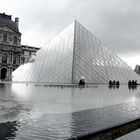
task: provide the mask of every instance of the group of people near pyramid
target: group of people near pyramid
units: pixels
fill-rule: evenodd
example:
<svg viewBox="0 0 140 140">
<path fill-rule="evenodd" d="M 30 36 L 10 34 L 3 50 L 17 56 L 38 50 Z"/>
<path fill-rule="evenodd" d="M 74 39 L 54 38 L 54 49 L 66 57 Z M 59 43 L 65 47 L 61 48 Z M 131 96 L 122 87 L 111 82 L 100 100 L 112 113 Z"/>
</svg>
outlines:
<svg viewBox="0 0 140 140">
<path fill-rule="evenodd" d="M 113 80 L 112 82 L 110 79 L 109 84 L 110 86 L 117 85 L 117 86 L 121 84 L 119 83 L 121 82 Z"/>
<path fill-rule="evenodd" d="M 130 79 L 128 82 L 128 86 L 134 86 L 138 85 L 137 80 L 134 81 L 134 80 L 131 81 Z"/>
</svg>

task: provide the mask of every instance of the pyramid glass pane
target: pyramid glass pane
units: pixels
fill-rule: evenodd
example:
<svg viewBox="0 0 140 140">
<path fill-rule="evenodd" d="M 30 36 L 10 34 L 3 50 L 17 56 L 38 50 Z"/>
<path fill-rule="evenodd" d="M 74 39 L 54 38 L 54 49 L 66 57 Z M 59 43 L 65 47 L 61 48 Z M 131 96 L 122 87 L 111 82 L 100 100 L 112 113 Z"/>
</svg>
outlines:
<svg viewBox="0 0 140 140">
<path fill-rule="evenodd" d="M 140 79 L 138 75 L 124 62 L 114 53 L 110 50 L 98 39 L 84 27 L 76 21 L 75 21 L 65 29 L 38 51 L 36 55 L 32 57 L 29 63 L 22 65 L 16 70 L 13 73 L 13 81 L 24 82 L 33 82 L 57 84 L 78 84 L 81 77 L 85 78 L 86 83 L 92 84 L 97 83 L 108 83 L 109 80 L 118 80 L 122 83 L 126 83 L 130 80 L 136 80 L 140 83 Z"/>
</svg>

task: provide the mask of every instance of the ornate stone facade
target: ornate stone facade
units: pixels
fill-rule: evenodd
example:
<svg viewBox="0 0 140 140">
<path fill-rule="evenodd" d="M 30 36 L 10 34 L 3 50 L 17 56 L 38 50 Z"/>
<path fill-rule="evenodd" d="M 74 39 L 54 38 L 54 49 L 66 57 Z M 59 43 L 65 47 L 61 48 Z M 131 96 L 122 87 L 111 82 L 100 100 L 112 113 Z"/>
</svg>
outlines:
<svg viewBox="0 0 140 140">
<path fill-rule="evenodd" d="M 0 80 L 11 80 L 11 75 L 14 70 L 20 65 L 28 61 L 33 54 L 38 50 L 40 49 L 38 48 L 25 45 L 21 45 L 21 35 L 23 35 L 19 32 L 18 25 L 19 19 L 17 18 L 15 18 L 15 22 L 13 21 L 12 20 L 11 16 L 4 14 L 6 13 L 1 14 L 0 12 Z"/>
<path fill-rule="evenodd" d="M 140 75 L 140 65 L 136 65 L 135 69 L 134 70 L 136 73 Z"/>
</svg>

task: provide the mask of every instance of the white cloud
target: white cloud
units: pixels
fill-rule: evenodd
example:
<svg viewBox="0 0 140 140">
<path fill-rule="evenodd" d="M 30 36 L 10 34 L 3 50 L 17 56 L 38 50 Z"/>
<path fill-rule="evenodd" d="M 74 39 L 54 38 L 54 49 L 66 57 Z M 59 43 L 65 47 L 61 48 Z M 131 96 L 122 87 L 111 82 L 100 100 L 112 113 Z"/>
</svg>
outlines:
<svg viewBox="0 0 140 140">
<path fill-rule="evenodd" d="M 132 67 L 133 71 L 134 70 L 136 65 L 139 64 L 140 64 L 140 55 L 136 55 L 134 56 L 125 56 L 121 57 L 128 65 Z"/>
</svg>

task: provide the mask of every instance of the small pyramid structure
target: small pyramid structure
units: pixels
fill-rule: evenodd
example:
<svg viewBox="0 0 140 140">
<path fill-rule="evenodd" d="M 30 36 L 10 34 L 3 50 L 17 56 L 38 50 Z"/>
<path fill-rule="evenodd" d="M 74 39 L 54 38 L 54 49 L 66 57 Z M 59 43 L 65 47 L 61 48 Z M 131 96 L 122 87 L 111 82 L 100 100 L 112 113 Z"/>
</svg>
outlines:
<svg viewBox="0 0 140 140">
<path fill-rule="evenodd" d="M 77 21 L 75 21 L 66 28 L 50 41 L 36 53 L 36 55 L 31 58 L 29 62 L 17 68 L 13 73 L 13 81 L 20 82 L 28 82 L 56 84 L 77 84 L 82 77 L 84 77 L 86 83 L 91 84 L 100 84 L 107 83 L 111 80 L 117 80 L 121 83 L 128 83 L 128 80 L 136 80 L 140 82 L 139 76 L 122 60 L 113 52 L 106 47 L 103 43 Z"/>
</svg>

